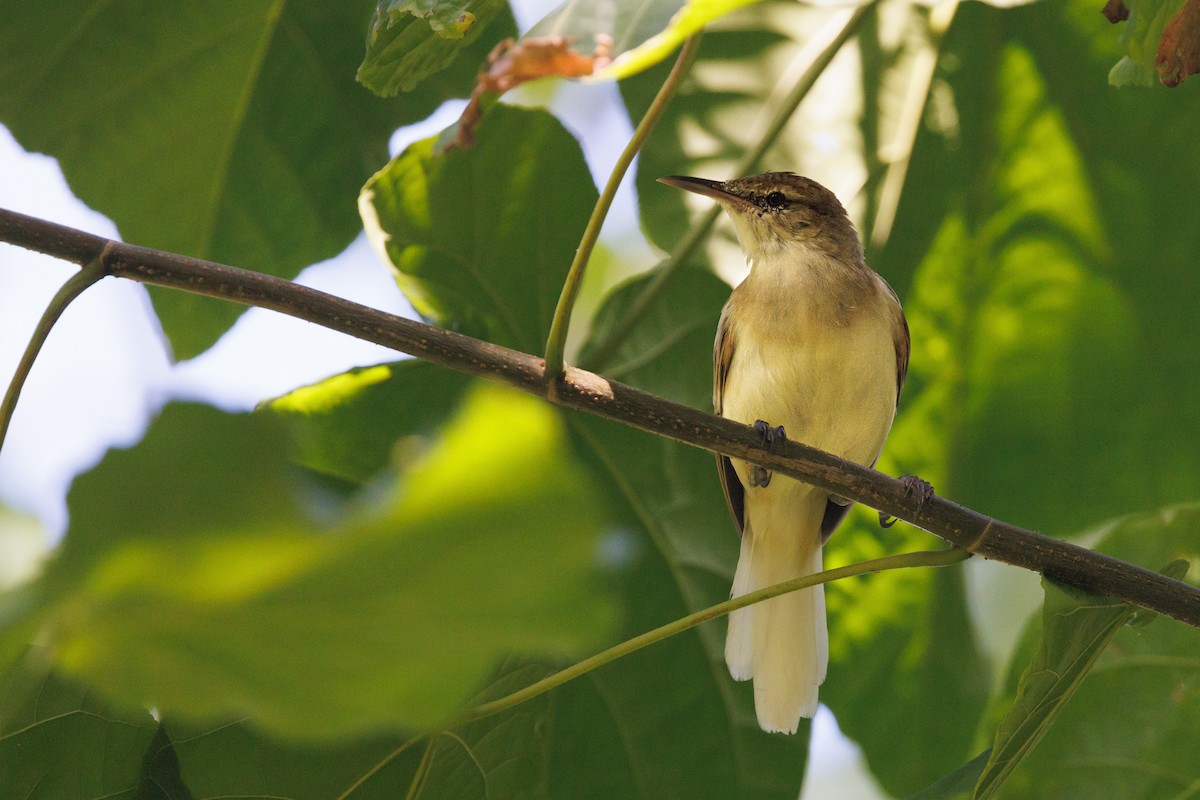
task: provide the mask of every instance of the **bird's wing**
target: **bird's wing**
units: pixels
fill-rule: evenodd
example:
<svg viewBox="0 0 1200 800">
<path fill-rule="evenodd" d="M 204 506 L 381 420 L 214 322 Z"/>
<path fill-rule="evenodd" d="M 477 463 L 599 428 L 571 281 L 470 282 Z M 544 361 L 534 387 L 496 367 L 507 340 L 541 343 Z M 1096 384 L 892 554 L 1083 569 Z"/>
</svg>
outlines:
<svg viewBox="0 0 1200 800">
<path fill-rule="evenodd" d="M 894 313 L 894 329 L 893 334 L 897 365 L 897 393 L 896 400 L 898 405 L 901 390 L 907 375 L 911 345 L 909 328 L 897 295 L 890 285 L 881 277 L 877 276 L 891 299 Z"/>
<path fill-rule="evenodd" d="M 713 397 L 714 413 L 722 415 L 723 398 L 725 383 L 733 356 L 734 348 L 733 336 L 730 330 L 730 301 L 724 306 L 719 322 L 714 347 L 714 384 Z M 744 488 L 729 458 L 717 453 L 718 472 L 727 504 L 739 533 L 744 530 Z"/>
<path fill-rule="evenodd" d="M 879 280 L 891 301 L 894 314 L 894 325 L 893 336 L 896 359 L 897 386 L 896 401 L 898 407 L 901 390 L 907 375 L 910 351 L 910 335 L 905 316 L 897 296 L 892 287 L 880 276 Z M 852 503 L 840 503 L 832 498 L 827 503 L 821 526 L 822 542 L 827 541 L 852 507 Z"/>
</svg>

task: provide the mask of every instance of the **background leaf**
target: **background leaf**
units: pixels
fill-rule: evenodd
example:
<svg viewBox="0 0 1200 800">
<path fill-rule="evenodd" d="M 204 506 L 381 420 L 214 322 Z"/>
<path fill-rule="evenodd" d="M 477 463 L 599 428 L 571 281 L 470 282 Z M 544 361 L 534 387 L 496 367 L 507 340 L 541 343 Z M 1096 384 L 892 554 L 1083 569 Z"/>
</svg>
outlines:
<svg viewBox="0 0 1200 800">
<path fill-rule="evenodd" d="M 601 366 L 606 377 L 643 388 L 697 408 L 712 408 L 712 369 L 699 368 L 698 363 L 705 352 L 711 353 L 720 311 L 729 295 L 730 288 L 707 270 L 685 269 L 670 281 L 656 303 L 660 306 L 633 328 Z M 581 352 L 579 361 L 592 369 L 593 343 L 608 340 L 616 326 L 626 324 L 631 306 L 658 274 L 656 269 L 627 281 L 610 293 L 596 314 L 588 343 Z M 686 371 L 679 369 L 679 361 L 698 366 Z"/>
<path fill-rule="evenodd" d="M 475 55 L 459 58 L 453 73 L 394 104 L 379 103 L 353 79 L 362 52 L 362 33 L 372 5 L 368 0 L 328 3 L 317 0 L 190 3 L 167 14 L 140 0 L 97 4 L 71 0 L 44 6 L 6 2 L 0 9 L 0 118 L 24 148 L 56 156 L 75 195 L 113 220 L 128 241 L 287 277 L 344 249 L 360 229 L 352 201 L 363 181 L 386 160 L 388 139 L 397 126 L 425 118 L 444 98 L 469 95 L 478 65 L 491 45 L 481 40 Z M 238 306 L 184 293 L 154 290 L 154 305 L 177 357 L 188 359 L 211 345 L 242 311 Z"/>
<path fill-rule="evenodd" d="M 378 251 L 395 267 L 399 285 L 420 314 L 435 324 L 467 332 L 528 352 L 538 352 L 545 343 L 558 294 L 587 219 L 598 196 L 577 142 L 549 113 L 496 104 L 483 118 L 477 130 L 476 146 L 439 155 L 433 138 L 414 144 L 371 179 L 363 189 L 360 204 L 369 236 Z"/>
</svg>

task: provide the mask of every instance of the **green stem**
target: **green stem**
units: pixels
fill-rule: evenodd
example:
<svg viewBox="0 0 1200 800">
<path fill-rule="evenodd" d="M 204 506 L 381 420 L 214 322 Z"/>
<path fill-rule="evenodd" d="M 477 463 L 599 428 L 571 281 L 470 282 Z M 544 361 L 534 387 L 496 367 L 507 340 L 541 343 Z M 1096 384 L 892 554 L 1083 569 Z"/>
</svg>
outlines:
<svg viewBox="0 0 1200 800">
<path fill-rule="evenodd" d="M 854 576 L 902 568 L 943 566 L 960 562 L 970 557 L 971 553 L 956 547 L 941 550 L 912 552 L 870 560 L 780 583 L 709 607 L 627 640 L 506 696 L 464 711 L 449 727 L 485 718 L 504 711 L 558 687 L 589 672 L 652 644 L 695 627 L 702 623 L 769 598 L 817 585 Z"/>
<path fill-rule="evenodd" d="M 748 151 L 733 170 L 737 176 L 753 173 L 767 151 L 774 143 L 812 87 L 844 44 L 852 37 L 875 4 L 871 2 L 847 12 L 847 19 L 839 25 L 827 23 L 803 48 L 811 53 L 808 66 L 783 101 L 755 146 Z M 678 271 L 692 256 L 709 232 L 720 213 L 720 206 L 714 205 L 690 228 L 649 284 L 638 297 L 621 322 L 610 329 L 611 333 L 594 347 L 587 367 L 595 372 L 603 369 L 629 334 L 640 322 Z"/>
<path fill-rule="evenodd" d="M 700 35 L 696 34 L 686 40 L 671 71 L 635 130 L 630 140 L 615 164 L 604 189 L 597 201 L 571 265 L 558 302 L 546 346 L 545 363 L 545 376 L 548 383 L 563 372 L 566 341 L 572 312 L 577 299 L 587 265 L 614 197 L 629 167 L 689 68 L 697 52 Z"/>
<path fill-rule="evenodd" d="M 454 727 L 495 715 L 552 690 L 587 673 L 652 644 L 744 607 L 780 595 L 845 578 L 903 568 L 947 566 L 970 558 L 972 553 L 955 546 L 940 550 L 911 552 L 869 560 L 787 581 L 714 605 L 632 638 L 508 695 L 467 710 L 446 725 L 428 730 L 408 740 L 378 763 L 337 798 L 343 800 L 402 752 L 427 737 L 430 741 Z"/>
<path fill-rule="evenodd" d="M 406 750 L 424 738 L 426 734 L 422 734 L 405 742 L 378 762 L 336 798 L 336 800 L 345 800 L 353 793 Z M 422 764 L 426 755 L 422 755 Z"/>
<path fill-rule="evenodd" d="M 92 285 L 105 276 L 102 252 L 66 281 L 51 300 L 36 327 L 13 376 L 0 407 L 0 449 L 3 444 L 24 384 L 50 332 L 69 304 Z"/>
</svg>

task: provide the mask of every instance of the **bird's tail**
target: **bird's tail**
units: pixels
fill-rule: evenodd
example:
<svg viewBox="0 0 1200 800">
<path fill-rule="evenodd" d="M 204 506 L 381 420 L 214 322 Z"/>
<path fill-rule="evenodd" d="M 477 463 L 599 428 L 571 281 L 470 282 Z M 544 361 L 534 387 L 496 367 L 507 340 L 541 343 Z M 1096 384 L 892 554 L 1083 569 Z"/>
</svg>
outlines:
<svg viewBox="0 0 1200 800">
<path fill-rule="evenodd" d="M 795 733 L 801 717 L 812 717 L 817 709 L 818 688 L 825 678 L 828 658 L 828 637 L 823 586 L 816 586 L 773 598 L 731 613 L 725 655 L 732 676 L 737 680 L 753 679 L 757 720 L 764 731 Z M 822 570 L 820 525 L 826 502 L 822 492 L 810 491 L 773 499 L 777 502 L 749 504 L 732 594 L 736 597 L 787 580 Z"/>
</svg>

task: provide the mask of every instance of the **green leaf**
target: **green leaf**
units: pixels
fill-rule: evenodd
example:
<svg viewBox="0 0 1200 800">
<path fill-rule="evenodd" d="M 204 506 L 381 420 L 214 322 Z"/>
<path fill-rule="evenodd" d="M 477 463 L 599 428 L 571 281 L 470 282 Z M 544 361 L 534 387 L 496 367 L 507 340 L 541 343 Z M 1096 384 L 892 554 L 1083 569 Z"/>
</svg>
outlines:
<svg viewBox="0 0 1200 800">
<path fill-rule="evenodd" d="M 1136 609 L 1128 604 L 1089 595 L 1043 580 L 1046 598 L 1043 608 L 1041 645 L 1020 680 L 1013 706 L 998 730 L 990 758 L 976 786 L 974 798 L 992 798 L 1022 758 L 1037 745 L 1085 678 L 1095 662 L 1120 628 L 1132 619 Z"/>
<path fill-rule="evenodd" d="M 434 754 L 421 796 L 427 800 L 501 797 L 546 798 L 566 796 L 585 797 L 591 778 L 567 787 L 565 792 L 552 791 L 549 782 L 549 759 L 554 740 L 563 738 L 554 710 L 558 705 L 555 694 L 539 696 L 495 718 L 480 720 L 437 735 L 420 746 L 433 746 Z M 537 681 L 553 672 L 547 665 L 515 661 L 507 664 L 483 692 L 475 698 L 475 704 L 498 699 Z"/>
<path fill-rule="evenodd" d="M 311 470 L 358 485 L 368 482 L 389 465 L 404 467 L 419 459 L 433 442 L 434 434 L 458 409 L 472 379 L 465 374 L 415 359 L 352 370 L 297 390 L 270 402 L 266 407 L 285 418 L 297 451 L 296 459 Z"/>
<path fill-rule="evenodd" d="M 545 343 L 559 292 L 585 224 L 598 195 L 577 142 L 550 113 L 496 104 L 483 118 L 477 130 L 477 145 L 439 155 L 434 137 L 414 144 L 373 177 L 362 190 L 360 205 L 368 235 L 377 250 L 395 267 L 398 284 L 421 315 L 433 323 L 477 335 L 529 352 L 538 352 Z"/>
<path fill-rule="evenodd" d="M 160 724 L 156 729 L 143 760 L 141 776 L 135 797 L 139 800 L 193 800 L 194 796 L 183 780 L 175 747 L 164 726 Z"/>
<path fill-rule="evenodd" d="M 1200 767 L 1182 755 L 1200 751 L 1200 735 L 1193 722 L 1200 711 L 1200 667 L 1196 631 L 1173 620 L 1159 619 L 1149 625 L 1118 627 L 1111 643 L 1095 662 L 1086 680 L 1068 688 L 1076 694 L 1064 708 L 1065 698 L 1047 697 L 1041 707 L 1031 703 L 1025 684 L 1049 686 L 1046 676 L 1033 676 L 1033 662 L 1022 675 L 1014 704 L 997 736 L 1007 735 L 1012 756 L 1033 748 L 1007 778 L 1003 796 L 1072 798 L 1117 797 L 1133 800 L 1186 796 L 1200 782 Z M 1100 551 L 1141 564 L 1158 564 L 1184 558 L 1193 564 L 1188 580 L 1195 585 L 1200 561 L 1200 506 L 1192 504 L 1164 509 L 1160 513 L 1121 518 L 1090 533 Z M 1055 628 L 1039 634 L 1036 624 L 1026 633 L 1026 641 L 1040 640 L 1038 658 L 1048 651 L 1062 661 L 1073 654 L 1078 661 L 1093 657 L 1084 647 L 1098 646 L 1086 638 L 1104 636 L 1104 618 L 1118 615 L 1115 607 L 1106 610 L 1098 599 L 1093 607 L 1073 608 L 1070 597 L 1061 593 L 1054 599 L 1048 594 L 1046 618 L 1056 611 Z M 1058 700 L 1057 717 L 1048 731 L 1045 703 Z M 1039 744 L 1019 737 L 1045 733 Z M 1016 669 L 1004 694 L 1013 697 Z M 1121 619 L 1129 619 L 1140 612 L 1128 606 Z M 1029 657 L 1018 650 L 1017 659 Z"/>
<path fill-rule="evenodd" d="M 491 44 L 515 33 L 508 6 L 504 0 L 456 0 L 447 3 L 436 0 L 379 0 L 368 34 L 366 55 L 357 72 L 358 80 L 375 93 L 387 97 L 413 90 L 420 82 L 450 65 L 489 25 L 498 15 L 506 19 L 502 33 L 487 38 Z M 483 62 L 479 58 L 473 65 L 477 70 Z"/>
<path fill-rule="evenodd" d="M 581 780 L 595 787 L 589 797 L 688 798 L 795 798 L 802 779 L 808 727 L 792 737 L 767 734 L 759 730 L 753 707 L 752 686 L 731 680 L 723 658 L 725 623 L 721 620 L 657 644 L 614 663 L 565 688 L 560 695 L 574 748 L 561 761 L 564 787 Z M 633 635 L 728 598 L 737 551 L 737 533 L 725 507 L 711 454 L 596 419 L 573 415 L 570 426 L 582 458 L 592 467 L 595 485 L 605 492 L 613 522 L 628 534 L 620 549 L 630 561 L 621 583 L 629 623 L 625 635 Z M 708 350 L 677 360 L 678 376 L 711 370 Z M 606 764 L 616 764 L 601 781 L 595 774 Z"/>
<path fill-rule="evenodd" d="M 613 44 L 607 53 L 614 61 L 594 75 L 594 79 L 622 79 L 642 71 L 666 58 L 689 36 L 698 32 L 715 19 L 759 0 L 606 0 L 602 2 L 586 3 L 566 2 L 535 25 L 526 36 L 568 36 L 582 43 L 608 41 Z"/>
<path fill-rule="evenodd" d="M 199 407 L 169 407 L 137 448 L 110 454 L 99 467 L 77 480 L 70 495 L 71 525 L 61 556 L 47 574 L 45 591 L 55 602 L 41 623 L 60 666 L 113 697 L 152 704 L 181 718 L 203 720 L 248 716 L 258 725 L 287 736 L 334 737 L 371 729 L 426 725 L 442 720 L 463 703 L 500 656 L 513 652 L 579 653 L 595 647 L 607 626 L 608 604 L 592 582 L 597 514 L 581 475 L 568 459 L 560 427 L 552 411 L 538 401 L 506 390 L 485 388 L 474 391 L 442 436 L 404 475 L 374 485 L 349 513 L 318 527 L 298 513 L 294 503 L 307 489 L 288 466 L 286 441 L 276 419 L 226 415 Z"/>
<path fill-rule="evenodd" d="M 675 275 L 657 301 L 657 307 L 635 326 L 603 364 L 602 371 L 605 376 L 697 408 L 712 408 L 712 367 L 680 372 L 676 361 L 697 361 L 697 354 L 711 351 L 720 312 L 730 292 L 729 287 L 706 270 L 684 269 Z M 627 281 L 610 293 L 597 312 L 592 324 L 590 342 L 607 341 L 616 325 L 625 324 L 631 307 L 660 272 L 656 269 Z M 580 362 L 592 369 L 595 347 L 585 346 L 580 355 Z"/>
<path fill-rule="evenodd" d="M 362 31 L 373 4 L 366 1 L 329 3 L 318 0 L 189 3 L 177 8 L 130 0 L 101 4 L 69 0 L 52 4 L 6 3 L 0 11 L 0 120 L 25 148 L 57 157 L 74 194 L 112 219 L 127 241 L 291 278 L 305 266 L 340 253 L 360 230 L 352 198 L 365 179 L 386 160 L 388 139 L 397 126 L 423 119 L 448 97 L 468 96 L 477 67 L 491 45 L 483 41 L 450 70 L 400 103 L 380 103 L 353 80 L 362 52 Z M 190 358 L 211 345 L 242 311 L 240 306 L 179 292 L 153 290 L 154 304 L 177 357 Z"/>
<path fill-rule="evenodd" d="M 6 670 L 0 688 L 0 795 L 13 798 L 114 797 L 129 793 L 138 785 L 143 756 L 150 745 L 157 725 L 146 710 L 108 702 L 77 682 L 63 678 L 52 670 L 47 650 L 33 646 Z"/>
<path fill-rule="evenodd" d="M 338 797 L 359 779 L 399 748 L 404 740 L 396 735 L 315 743 L 288 741 L 271 736 L 244 721 L 216 726 L 201 726 L 172 718 L 166 721 L 172 738 L 170 750 L 158 755 L 153 766 L 157 769 L 162 758 L 173 758 L 185 784 L 196 798 L 230 798 L 279 797 L 291 800 L 327 800 Z M 420 755 L 420 748 L 410 748 L 384 767 L 350 795 L 357 800 L 378 800 L 404 797 L 409 785 L 411 771 Z"/>
</svg>

